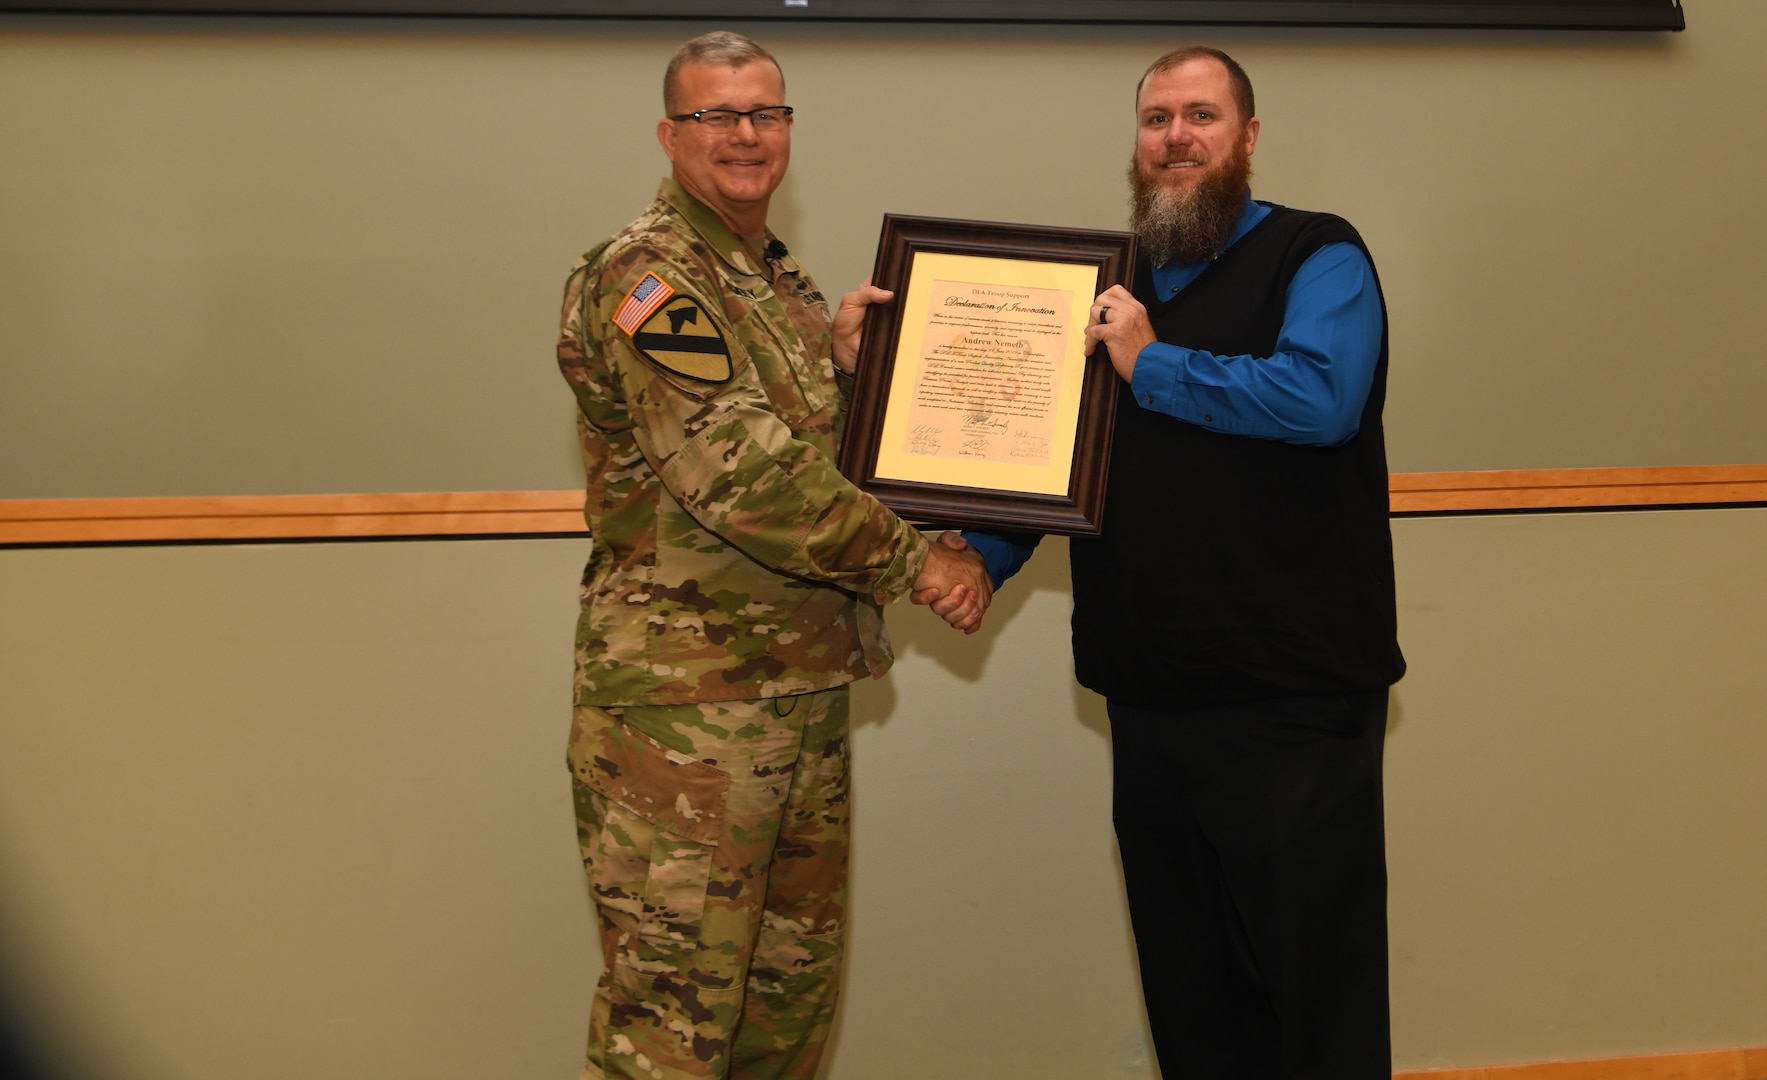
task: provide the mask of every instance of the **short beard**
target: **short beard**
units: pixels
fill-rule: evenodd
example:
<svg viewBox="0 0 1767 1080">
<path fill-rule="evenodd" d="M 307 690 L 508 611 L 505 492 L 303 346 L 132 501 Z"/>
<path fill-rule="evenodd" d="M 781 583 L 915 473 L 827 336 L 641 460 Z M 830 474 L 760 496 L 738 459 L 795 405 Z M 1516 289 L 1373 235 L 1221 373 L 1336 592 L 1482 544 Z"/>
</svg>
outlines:
<svg viewBox="0 0 1767 1080">
<path fill-rule="evenodd" d="M 1251 173 L 1250 157 L 1237 145 L 1219 169 L 1208 169 L 1199 185 L 1193 190 L 1171 190 L 1142 174 L 1133 156 L 1128 169 L 1132 198 L 1131 229 L 1137 234 L 1141 250 L 1155 267 L 1172 262 L 1193 263 L 1214 258 L 1230 238 L 1240 216 Z"/>
</svg>

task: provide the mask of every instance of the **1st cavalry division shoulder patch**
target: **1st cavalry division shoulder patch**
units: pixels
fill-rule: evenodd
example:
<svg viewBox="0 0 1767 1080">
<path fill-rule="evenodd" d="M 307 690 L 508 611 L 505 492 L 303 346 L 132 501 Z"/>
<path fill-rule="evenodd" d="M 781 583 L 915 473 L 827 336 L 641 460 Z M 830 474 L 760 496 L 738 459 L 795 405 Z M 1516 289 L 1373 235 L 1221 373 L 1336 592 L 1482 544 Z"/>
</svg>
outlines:
<svg viewBox="0 0 1767 1080">
<path fill-rule="evenodd" d="M 733 368 L 730 346 L 720 330 L 697 300 L 685 295 L 674 295 L 666 302 L 653 308 L 631 334 L 634 347 L 645 357 L 667 371 L 704 383 L 723 383 L 733 378 Z"/>
</svg>

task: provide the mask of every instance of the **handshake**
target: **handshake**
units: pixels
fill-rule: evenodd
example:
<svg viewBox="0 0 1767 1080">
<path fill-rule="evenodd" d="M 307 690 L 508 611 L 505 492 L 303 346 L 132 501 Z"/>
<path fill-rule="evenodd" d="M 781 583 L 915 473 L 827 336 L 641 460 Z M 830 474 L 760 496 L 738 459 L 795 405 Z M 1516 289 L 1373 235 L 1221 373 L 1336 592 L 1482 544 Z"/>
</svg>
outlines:
<svg viewBox="0 0 1767 1080">
<path fill-rule="evenodd" d="M 970 634 L 979 629 L 993 590 L 980 554 L 969 547 L 958 532 L 948 530 L 932 543 L 929 555 L 910 595 L 913 603 L 930 607 L 951 626 Z M 855 373 L 866 307 L 891 301 L 895 293 L 875 287 L 868 277 L 858 288 L 844 296 L 832 320 L 834 365 L 849 375 Z"/>
<path fill-rule="evenodd" d="M 993 588 L 980 553 L 969 546 L 957 531 L 945 531 L 931 544 L 928 556 L 910 594 L 913 604 L 927 605 L 951 626 L 968 634 L 980 629 L 984 612 L 990 603 Z"/>
</svg>

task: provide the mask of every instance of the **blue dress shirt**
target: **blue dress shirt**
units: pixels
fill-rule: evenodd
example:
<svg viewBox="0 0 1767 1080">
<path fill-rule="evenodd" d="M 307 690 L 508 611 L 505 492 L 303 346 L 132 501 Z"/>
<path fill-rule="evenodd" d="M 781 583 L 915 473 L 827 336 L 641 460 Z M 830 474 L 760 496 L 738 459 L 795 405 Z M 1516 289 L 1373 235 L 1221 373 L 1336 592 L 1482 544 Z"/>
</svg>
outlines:
<svg viewBox="0 0 1767 1080">
<path fill-rule="evenodd" d="M 1224 356 L 1163 342 L 1150 343 L 1138 354 L 1130 385 L 1138 405 L 1219 432 L 1313 446 L 1336 446 L 1355 436 L 1372 383 L 1382 341 L 1384 315 L 1372 265 L 1357 245 L 1340 242 L 1324 245 L 1302 264 L 1288 288 L 1284 318 L 1275 350 L 1269 357 Z M 1018 570 L 1029 557 L 1039 538 L 966 531 L 962 536 L 983 555 L 996 587 Z M 1159 298 L 1170 299 L 1199 277 L 1214 260 L 1170 264 L 1152 268 L 1153 285 Z M 1271 213 L 1269 204 L 1252 201 L 1249 195 L 1224 252 Z"/>
</svg>

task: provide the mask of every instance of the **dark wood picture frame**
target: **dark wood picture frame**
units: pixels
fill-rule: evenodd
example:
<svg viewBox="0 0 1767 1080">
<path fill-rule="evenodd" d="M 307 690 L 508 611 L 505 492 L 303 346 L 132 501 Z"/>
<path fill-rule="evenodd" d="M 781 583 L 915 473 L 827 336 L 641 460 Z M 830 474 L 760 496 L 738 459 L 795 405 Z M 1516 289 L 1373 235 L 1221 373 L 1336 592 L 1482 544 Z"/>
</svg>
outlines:
<svg viewBox="0 0 1767 1080">
<path fill-rule="evenodd" d="M 931 525 L 1090 536 L 1100 534 L 1119 381 L 1106 353 L 1099 349 L 1086 362 L 1067 491 L 1060 496 L 877 477 L 876 473 L 885 411 L 890 400 L 914 256 L 922 252 L 1095 267 L 1095 290 L 1073 301 L 1089 309 L 1093 296 L 1114 284 L 1127 285 L 1135 264 L 1136 242 L 1132 233 L 886 214 L 884 218 L 872 281 L 897 293 L 896 303 L 871 306 L 866 315 L 855 383 L 839 464 L 848 479 L 906 518 Z"/>
</svg>

